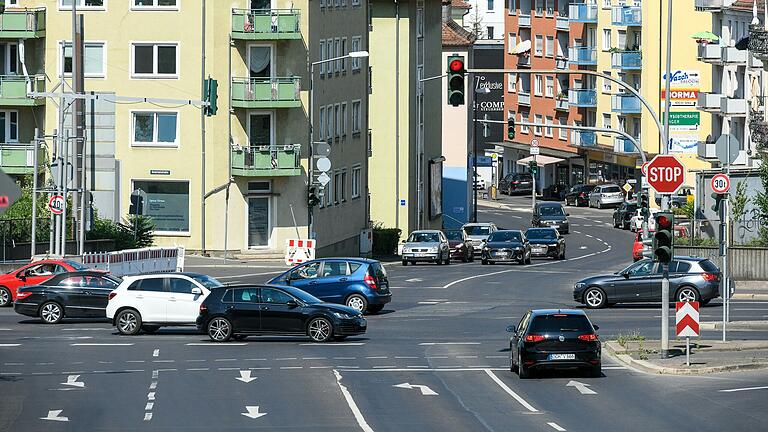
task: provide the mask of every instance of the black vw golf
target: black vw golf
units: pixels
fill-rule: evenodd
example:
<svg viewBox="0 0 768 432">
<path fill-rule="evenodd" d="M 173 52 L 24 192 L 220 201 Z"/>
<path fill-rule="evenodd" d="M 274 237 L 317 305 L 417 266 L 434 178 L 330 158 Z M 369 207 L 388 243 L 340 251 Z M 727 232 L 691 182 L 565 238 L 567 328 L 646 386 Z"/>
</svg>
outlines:
<svg viewBox="0 0 768 432">
<path fill-rule="evenodd" d="M 516 326 L 507 326 L 507 331 L 512 333 L 510 340 L 510 370 L 518 373 L 520 378 L 526 378 L 530 376 L 531 371 L 546 368 L 568 369 L 573 368 L 586 368 L 590 376 L 597 377 L 601 376 L 601 344 L 596 333 L 599 327 L 592 324 L 583 311 L 570 309 L 544 309 L 540 310 L 529 310 Z"/>
<path fill-rule="evenodd" d="M 340 340 L 348 336 L 366 333 L 367 323 L 361 312 L 349 307 L 323 302 L 315 297 L 297 288 L 265 285 L 243 285 L 215 288 L 200 306 L 200 314 L 195 322 L 199 330 L 207 334 L 214 342 L 224 342 L 232 338 L 240 341 L 250 335 L 308 335 L 313 342 L 325 342 L 331 339 Z"/>
</svg>

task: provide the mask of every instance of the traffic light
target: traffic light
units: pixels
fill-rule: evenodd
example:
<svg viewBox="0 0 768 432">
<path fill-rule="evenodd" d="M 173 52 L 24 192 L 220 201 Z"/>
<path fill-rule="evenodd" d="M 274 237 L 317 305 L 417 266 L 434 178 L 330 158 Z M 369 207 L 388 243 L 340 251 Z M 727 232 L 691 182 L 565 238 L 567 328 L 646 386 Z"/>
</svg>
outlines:
<svg viewBox="0 0 768 432">
<path fill-rule="evenodd" d="M 448 68 L 447 72 L 448 80 L 448 103 L 454 107 L 465 104 L 465 73 L 464 56 L 455 55 L 448 56 Z"/>
<path fill-rule="evenodd" d="M 654 261 L 664 264 L 669 264 L 673 257 L 674 251 L 674 214 L 671 212 L 660 212 L 655 215 L 655 222 L 656 226 L 653 241 L 653 249 Z"/>
<path fill-rule="evenodd" d="M 206 116 L 211 116 L 216 114 L 218 109 L 217 103 L 218 95 L 218 85 L 217 80 L 212 79 L 208 77 L 205 81 L 204 89 L 205 88 L 204 96 L 204 100 L 210 104 L 204 107 L 204 112 Z"/>
<path fill-rule="evenodd" d="M 714 212 L 719 214 L 723 208 L 723 202 L 726 198 L 727 194 L 721 194 L 712 192 L 711 196 L 714 200 L 714 204 L 710 207 Z"/>
<path fill-rule="evenodd" d="M 130 199 L 129 215 L 145 215 L 145 205 L 144 192 L 140 190 L 134 190 L 131 194 Z"/>
<path fill-rule="evenodd" d="M 320 204 L 320 195 L 319 195 L 317 187 L 313 186 L 309 188 L 308 201 L 308 208 L 312 208 Z"/>
<path fill-rule="evenodd" d="M 507 136 L 509 140 L 514 140 L 515 136 L 515 121 L 514 117 L 510 117 L 509 119 L 508 117 L 507 128 Z"/>
<path fill-rule="evenodd" d="M 640 209 L 642 216 L 646 218 L 650 215 L 650 207 L 649 196 L 647 192 L 642 192 L 638 198 L 638 206 Z"/>
<path fill-rule="evenodd" d="M 538 171 L 538 166 L 536 162 L 532 160 L 530 161 L 529 162 L 529 169 L 532 175 L 536 175 Z"/>
</svg>

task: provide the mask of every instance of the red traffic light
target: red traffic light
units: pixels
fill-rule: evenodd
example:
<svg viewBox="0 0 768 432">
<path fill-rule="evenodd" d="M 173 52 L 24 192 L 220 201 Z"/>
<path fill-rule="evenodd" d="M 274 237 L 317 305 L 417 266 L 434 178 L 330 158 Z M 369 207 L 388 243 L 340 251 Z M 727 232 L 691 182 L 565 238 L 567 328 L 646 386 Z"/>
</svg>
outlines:
<svg viewBox="0 0 768 432">
<path fill-rule="evenodd" d="M 665 216 L 659 216 L 656 222 L 657 222 L 657 230 L 662 229 L 671 229 L 671 220 L 669 217 Z"/>
<path fill-rule="evenodd" d="M 464 64 L 463 60 L 455 59 L 450 62 L 449 67 L 451 71 L 455 72 L 459 72 L 463 70 L 464 68 Z"/>
</svg>

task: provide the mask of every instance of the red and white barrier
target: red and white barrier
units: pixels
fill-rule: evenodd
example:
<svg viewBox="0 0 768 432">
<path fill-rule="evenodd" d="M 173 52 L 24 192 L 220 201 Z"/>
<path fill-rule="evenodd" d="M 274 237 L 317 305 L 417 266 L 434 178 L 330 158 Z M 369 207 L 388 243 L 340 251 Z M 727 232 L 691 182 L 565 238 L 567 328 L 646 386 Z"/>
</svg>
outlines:
<svg viewBox="0 0 768 432">
<path fill-rule="evenodd" d="M 285 261 L 286 265 L 293 265 L 302 263 L 316 259 L 315 258 L 315 251 L 316 241 L 312 239 L 307 240 L 297 239 L 287 239 L 286 244 Z"/>
<path fill-rule="evenodd" d="M 82 263 L 88 267 L 107 271 L 116 276 L 136 275 L 150 273 L 184 271 L 184 257 L 185 251 L 184 247 L 165 248 L 157 247 L 146 248 L 111 252 L 87 253 L 82 256 Z"/>
</svg>

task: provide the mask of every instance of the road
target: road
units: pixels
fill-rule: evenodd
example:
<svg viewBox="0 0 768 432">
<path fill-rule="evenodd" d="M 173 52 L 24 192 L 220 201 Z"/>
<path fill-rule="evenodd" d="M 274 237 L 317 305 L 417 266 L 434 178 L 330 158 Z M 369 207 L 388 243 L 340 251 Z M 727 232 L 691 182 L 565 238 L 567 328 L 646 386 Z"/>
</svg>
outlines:
<svg viewBox="0 0 768 432">
<path fill-rule="evenodd" d="M 214 344 L 188 327 L 163 329 L 156 334 L 122 338 L 104 321 L 71 321 L 49 327 L 3 308 L 0 315 L 0 431 L 134 431 L 262 430 L 357 431 L 498 431 L 521 430 L 552 431 L 654 430 L 747 431 L 764 430 L 768 420 L 768 372 L 751 372 L 693 377 L 653 376 L 629 369 L 604 357 L 602 378 L 586 378 L 574 372 L 545 373 L 525 382 L 509 371 L 507 325 L 516 323 L 525 310 L 532 307 L 575 307 L 570 294 L 575 281 L 586 275 L 616 271 L 628 264 L 632 234 L 611 228 L 609 211 L 571 208 L 572 233 L 568 235 L 566 261 L 536 260 L 529 266 L 481 266 L 479 262 L 400 267 L 399 263 L 387 265 L 394 297 L 382 314 L 369 316 L 369 333 L 340 343 L 314 344 L 299 338 L 250 338 L 241 343 Z M 659 336 L 659 305 L 637 305 L 588 312 L 604 339 L 636 331 L 654 339 Z M 504 208 L 484 208 L 480 217 L 506 228 L 526 228 L 530 218 L 525 198 L 504 198 Z M 227 267 L 199 266 L 193 270 L 205 271 L 227 282 L 263 282 L 281 269 L 266 265 L 235 265 Z M 733 319 L 766 319 L 768 302 L 734 302 Z M 715 301 L 701 312 L 704 320 L 719 318 L 722 309 Z M 767 338 L 762 332 L 734 332 L 732 338 Z M 720 333 L 713 332 L 704 338 L 717 338 Z"/>
</svg>

